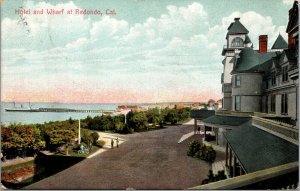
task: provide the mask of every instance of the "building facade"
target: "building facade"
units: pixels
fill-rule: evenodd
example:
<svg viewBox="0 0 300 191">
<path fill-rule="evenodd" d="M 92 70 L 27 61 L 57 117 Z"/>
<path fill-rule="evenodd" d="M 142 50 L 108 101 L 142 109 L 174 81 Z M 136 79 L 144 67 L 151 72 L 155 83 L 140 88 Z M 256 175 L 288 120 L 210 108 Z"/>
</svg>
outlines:
<svg viewBox="0 0 300 191">
<path fill-rule="evenodd" d="M 223 65 L 223 71 L 221 79 L 222 87 L 222 92 L 223 96 L 222 103 L 222 108 L 230 110 L 231 109 L 232 101 L 232 97 L 231 92 L 232 94 L 231 75 L 231 70 L 232 72 L 235 56 L 245 47 L 244 42 L 249 40 L 249 37 L 247 35 L 249 32 L 241 23 L 239 18 L 235 18 L 234 22 L 230 24 L 229 28 L 228 26 L 228 31 L 226 35 L 226 39 L 227 41 L 226 45 L 224 45 L 222 53 L 223 57 L 224 55 L 224 60 L 222 61 Z"/>
<path fill-rule="evenodd" d="M 223 49 L 222 55 L 224 56 L 223 64 L 222 83 L 223 102 L 222 109 L 227 110 L 243 112 L 262 112 L 272 114 L 279 116 L 285 116 L 289 118 L 285 122 L 298 126 L 298 97 L 299 99 L 298 91 L 299 83 L 298 74 L 299 70 L 298 57 L 298 3 L 296 0 L 293 7 L 289 13 L 289 22 L 286 31 L 289 37 L 288 44 L 280 34 L 279 34 L 272 47 L 268 49 L 268 35 L 259 35 L 259 50 L 254 50 L 251 41 L 248 36 L 248 31 L 237 18 L 228 28 L 228 32 L 226 36 L 227 44 Z"/>
</svg>

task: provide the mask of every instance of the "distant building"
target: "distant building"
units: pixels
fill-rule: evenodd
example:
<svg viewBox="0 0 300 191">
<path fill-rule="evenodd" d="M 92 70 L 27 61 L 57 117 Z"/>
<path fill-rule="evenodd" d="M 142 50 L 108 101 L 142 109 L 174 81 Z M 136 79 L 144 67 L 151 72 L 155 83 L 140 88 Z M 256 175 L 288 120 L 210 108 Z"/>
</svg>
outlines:
<svg viewBox="0 0 300 191">
<path fill-rule="evenodd" d="M 186 106 L 181 104 L 176 104 L 174 108 L 177 109 L 181 109 L 186 108 Z"/>
</svg>

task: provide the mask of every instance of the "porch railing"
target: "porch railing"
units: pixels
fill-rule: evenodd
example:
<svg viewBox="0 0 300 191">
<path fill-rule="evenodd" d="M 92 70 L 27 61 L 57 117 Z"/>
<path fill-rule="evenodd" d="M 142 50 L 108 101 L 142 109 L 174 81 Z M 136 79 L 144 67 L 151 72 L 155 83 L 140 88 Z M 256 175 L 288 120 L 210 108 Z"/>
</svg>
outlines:
<svg viewBox="0 0 300 191">
<path fill-rule="evenodd" d="M 222 110 L 218 110 L 217 112 L 216 110 L 216 115 L 229 116 L 244 117 L 251 117 L 253 114 L 253 112 L 244 112 L 234 111 Z"/>
<path fill-rule="evenodd" d="M 236 177 L 223 180 L 207 184 L 194 187 L 189 189 L 193 190 L 195 189 L 200 190 L 204 189 L 205 190 L 210 190 L 219 189 L 224 190 L 231 189 L 229 190 L 236 189 L 294 189 L 298 187 L 298 162 L 294 162 L 286 164 L 267 169 L 262 170 L 247 174 Z"/>
<path fill-rule="evenodd" d="M 294 126 L 284 123 L 260 117 L 254 116 L 252 118 L 252 125 L 259 127 L 266 128 L 264 129 L 270 130 L 271 134 L 273 132 L 286 137 L 290 139 L 295 140 L 294 142 L 298 142 L 299 139 L 298 134 L 298 128 L 297 130 Z M 283 136 L 282 138 L 284 138 Z"/>
</svg>

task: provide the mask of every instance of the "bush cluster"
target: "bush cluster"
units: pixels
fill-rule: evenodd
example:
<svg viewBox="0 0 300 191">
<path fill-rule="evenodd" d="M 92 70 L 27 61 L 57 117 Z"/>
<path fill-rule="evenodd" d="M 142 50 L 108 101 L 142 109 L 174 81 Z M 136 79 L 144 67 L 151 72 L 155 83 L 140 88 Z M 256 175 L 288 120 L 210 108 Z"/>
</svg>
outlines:
<svg viewBox="0 0 300 191">
<path fill-rule="evenodd" d="M 191 142 L 190 141 L 187 153 L 187 155 L 193 157 L 201 159 L 209 162 L 213 162 L 215 160 L 216 156 L 216 152 L 213 148 L 212 146 L 206 146 L 205 144 L 201 143 L 198 141 L 195 140 Z"/>
<path fill-rule="evenodd" d="M 104 131 L 108 131 L 123 132 L 124 130 L 125 124 L 124 126 L 125 116 L 123 115 L 111 116 L 107 115 L 104 115 L 100 116 L 96 116 L 93 118 L 89 116 L 81 121 L 83 121 L 83 128 L 86 127 L 89 129 L 93 130 Z"/>
<path fill-rule="evenodd" d="M 204 179 L 202 182 L 202 184 L 207 184 L 209 183 L 218 181 L 226 179 L 226 176 L 224 170 L 218 171 L 219 172 L 215 175 L 216 174 L 213 174 L 212 170 L 209 170 L 209 174 L 207 175 L 207 179 Z"/>
<path fill-rule="evenodd" d="M 183 121 L 189 118 L 191 109 L 190 108 L 176 109 L 170 109 L 168 108 L 164 109 L 152 108 L 145 111 L 130 111 L 126 116 L 122 114 L 114 116 L 107 116 L 105 115 L 101 116 L 97 116 L 93 118 L 89 116 L 85 119 L 82 120 L 82 126 L 92 130 L 105 131 L 111 131 L 121 133 L 131 133 L 135 131 L 139 131 L 148 130 L 150 124 L 152 124 L 152 128 L 156 128 L 157 126 L 161 127 L 165 124 L 169 124 L 176 125 L 179 121 Z M 127 122 L 125 125 L 125 116 Z"/>
<path fill-rule="evenodd" d="M 7 126 L 5 125 L 2 126 L 1 141 L 1 151 L 5 159 L 6 158 L 14 158 L 18 156 L 24 157 L 29 156 L 33 156 L 37 151 L 45 149 L 53 151 L 65 144 L 69 144 L 77 137 L 78 131 L 78 125 L 75 121 L 70 118 L 69 120 L 61 121 L 51 121 L 47 123 L 41 124 L 11 124 Z"/>
</svg>

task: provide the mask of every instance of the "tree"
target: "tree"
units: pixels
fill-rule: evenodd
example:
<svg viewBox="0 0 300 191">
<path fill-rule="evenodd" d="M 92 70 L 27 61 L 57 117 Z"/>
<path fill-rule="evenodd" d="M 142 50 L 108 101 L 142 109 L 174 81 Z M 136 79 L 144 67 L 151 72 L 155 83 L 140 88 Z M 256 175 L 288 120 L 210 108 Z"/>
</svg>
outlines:
<svg viewBox="0 0 300 191">
<path fill-rule="evenodd" d="M 72 119 L 72 118 L 71 116 L 68 120 L 70 124 L 72 124 L 76 121 Z"/>
<path fill-rule="evenodd" d="M 46 145 L 50 150 L 54 150 L 60 146 L 64 145 L 68 146 L 71 142 L 73 140 L 77 137 L 78 133 L 78 124 L 76 123 L 71 124 L 67 121 L 63 121 L 61 122 L 45 123 L 44 131 L 45 137 Z"/>
<path fill-rule="evenodd" d="M 114 116 L 113 119 L 113 123 L 114 127 L 113 129 L 118 132 L 124 132 L 125 122 L 124 124 L 125 120 L 125 115 L 121 114 L 121 115 Z"/>
<path fill-rule="evenodd" d="M 125 127 L 127 132 L 128 132 L 132 133 L 134 130 L 135 123 L 133 122 L 133 118 L 135 111 L 134 113 L 131 109 L 131 111 L 127 113 L 126 118 L 127 123 Z"/>
<path fill-rule="evenodd" d="M 165 117 L 165 119 L 166 121 L 171 123 L 173 125 L 178 124 L 176 123 L 180 120 L 179 119 L 178 115 L 177 110 L 173 109 L 170 109 Z"/>
<path fill-rule="evenodd" d="M 178 112 L 178 117 L 179 121 L 182 121 L 188 119 L 190 117 L 190 113 L 191 109 L 189 108 L 182 108 L 184 109 L 179 109 Z"/>
<path fill-rule="evenodd" d="M 1 141 L 1 148 L 4 155 L 11 155 L 13 156 L 20 155 L 23 157 L 29 153 L 32 154 L 39 150 L 44 148 L 45 146 L 45 142 L 42 137 L 40 129 L 34 125 L 33 125 L 12 124 L 8 126 L 2 126 Z"/>
<path fill-rule="evenodd" d="M 153 123 L 154 125 L 159 124 L 162 120 L 162 114 L 161 116 L 160 112 L 158 108 L 151 108 L 153 109 L 149 109 L 146 113 L 147 118 L 148 122 L 149 123 Z"/>
<path fill-rule="evenodd" d="M 97 142 L 100 136 L 99 135 L 97 132 L 95 132 L 91 133 L 90 137 L 91 136 L 93 140 L 93 142 L 94 146 Z"/>
<path fill-rule="evenodd" d="M 134 129 L 134 131 L 142 130 L 147 128 L 147 118 L 145 112 L 135 112 L 131 111 L 127 114 L 126 119 L 127 117 L 127 128 L 130 132 L 130 129 Z"/>
<path fill-rule="evenodd" d="M 147 118 L 145 112 L 136 112 L 133 117 L 132 119 L 134 124 L 134 129 L 137 130 L 146 129 L 147 127 Z"/>
<path fill-rule="evenodd" d="M 87 145 L 90 146 L 94 143 L 94 139 L 90 132 L 88 130 L 84 129 L 83 128 L 82 141 L 83 142 Z"/>
</svg>

